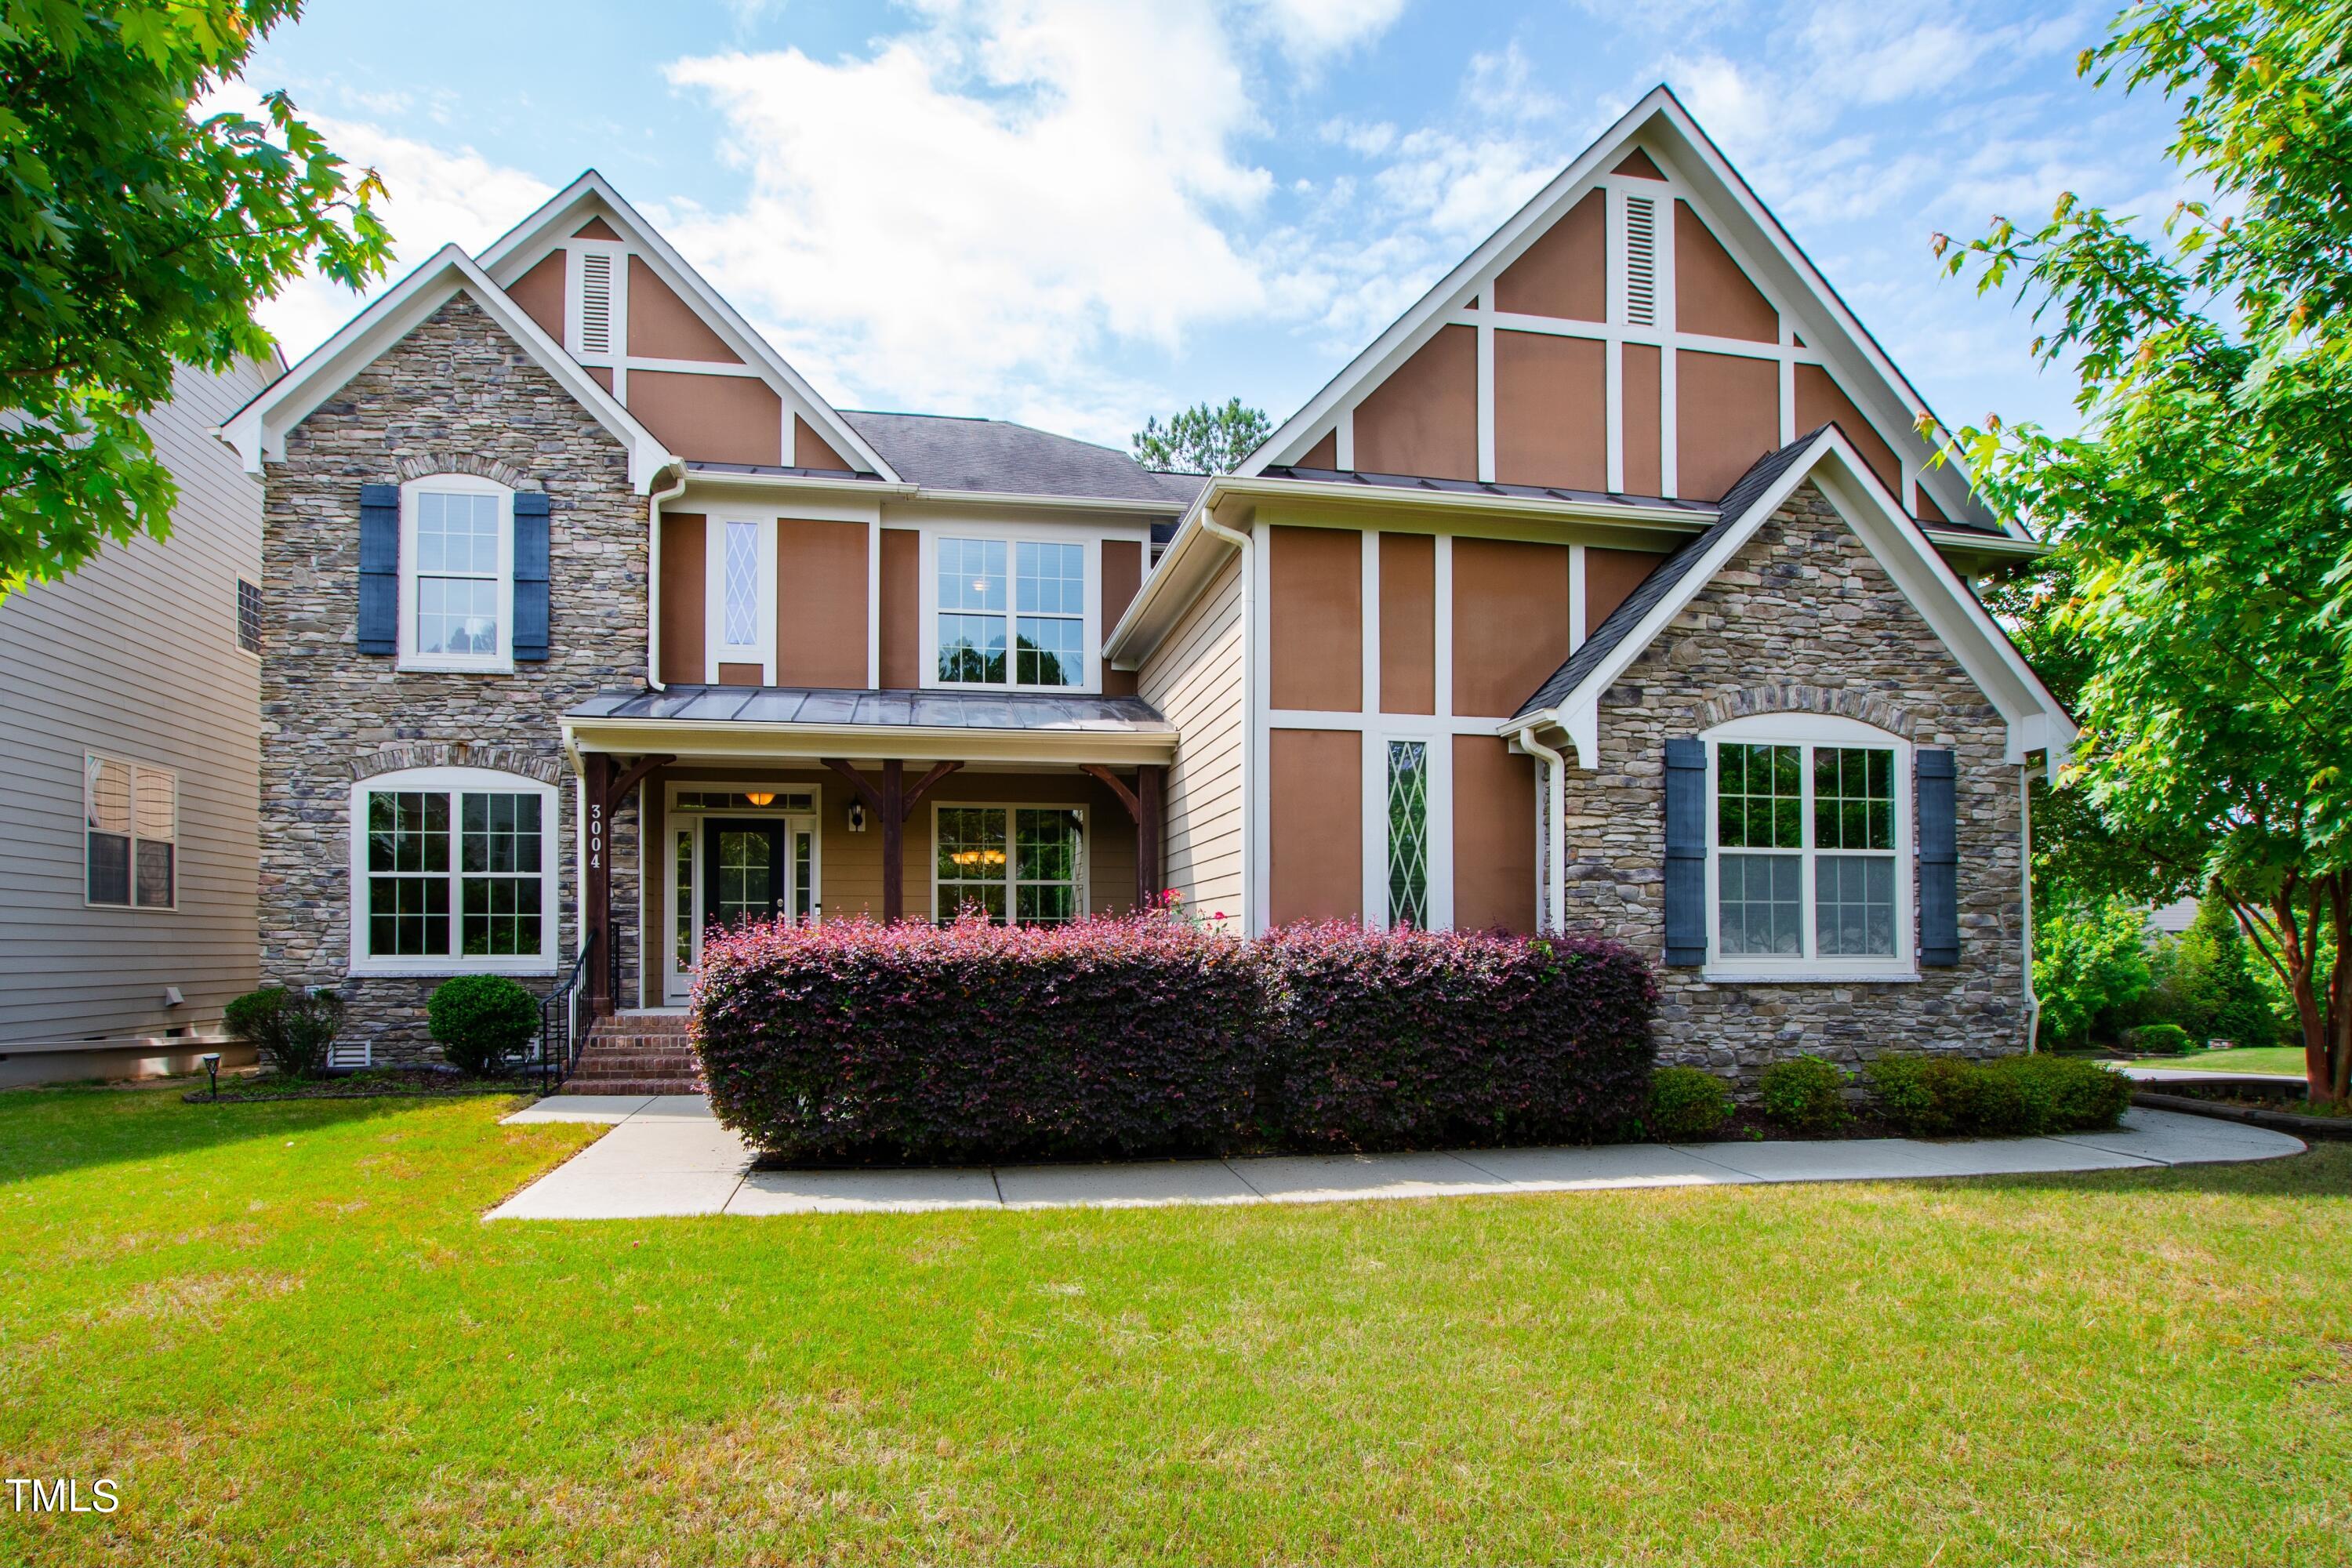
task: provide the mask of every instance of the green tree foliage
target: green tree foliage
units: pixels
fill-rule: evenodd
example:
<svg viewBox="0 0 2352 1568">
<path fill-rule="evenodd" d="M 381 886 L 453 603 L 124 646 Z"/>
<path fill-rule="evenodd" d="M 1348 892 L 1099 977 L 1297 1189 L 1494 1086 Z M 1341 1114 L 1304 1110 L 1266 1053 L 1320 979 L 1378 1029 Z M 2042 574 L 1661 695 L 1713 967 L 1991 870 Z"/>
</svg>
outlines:
<svg viewBox="0 0 2352 1568">
<path fill-rule="evenodd" d="M 356 288 L 384 268 L 388 238 L 371 205 L 383 192 L 373 173 L 353 174 L 279 93 L 267 98 L 267 123 L 233 112 L 196 118 L 193 102 L 240 70 L 261 37 L 299 10 L 291 0 L 0 0 L 0 597 L 26 582 L 68 574 L 108 541 L 167 535 L 176 491 L 138 418 L 171 395 L 174 361 L 215 370 L 270 353 L 272 339 L 253 319 L 254 306 L 309 267 Z"/>
<path fill-rule="evenodd" d="M 2247 942 L 2227 900 L 2215 898 L 2203 900 L 2189 929 L 2159 950 L 2153 963 L 2158 978 L 2147 1009 L 2157 1018 L 2179 1026 L 2198 1043 L 2221 1037 L 2242 1047 L 2274 1046 L 2279 1026 L 2271 1001 L 2249 965 Z"/>
<path fill-rule="evenodd" d="M 2042 1044 L 2084 1047 L 2099 1032 L 2110 1036 L 2131 1016 L 2153 983 L 2147 947 L 2145 907 L 2128 897 L 2109 895 L 2038 908 L 2034 937 L 2033 981 L 2040 1000 Z"/>
<path fill-rule="evenodd" d="M 2352 70 L 2346 67 L 2352 0 L 2188 0 L 2128 8 L 2079 66 L 2095 82 L 2161 92 L 2179 112 L 2169 153 L 2204 200 L 2182 203 L 2156 228 L 2065 195 L 2038 226 L 1996 219 L 1983 238 L 1937 251 L 1985 291 L 2016 289 L 2045 329 L 2033 346 L 2039 363 L 2072 364 L 2085 433 L 2074 438 L 1996 419 L 1950 434 L 1992 503 L 2040 522 L 2056 545 L 2036 615 L 2081 666 L 2076 710 L 2084 736 L 2067 779 L 2147 895 L 2212 885 L 2295 1005 L 2314 1099 L 2342 1098 L 2352 1068 L 2352 979 L 2321 960 L 2352 921 Z"/>
<path fill-rule="evenodd" d="M 1213 474 L 1229 473 L 1272 433 L 1272 424 L 1263 410 L 1244 405 L 1236 396 L 1221 407 L 1205 403 L 1177 412 L 1163 426 L 1156 416 L 1148 417 L 1146 426 L 1131 437 L 1136 459 L 1148 468 L 1181 472 Z"/>
</svg>

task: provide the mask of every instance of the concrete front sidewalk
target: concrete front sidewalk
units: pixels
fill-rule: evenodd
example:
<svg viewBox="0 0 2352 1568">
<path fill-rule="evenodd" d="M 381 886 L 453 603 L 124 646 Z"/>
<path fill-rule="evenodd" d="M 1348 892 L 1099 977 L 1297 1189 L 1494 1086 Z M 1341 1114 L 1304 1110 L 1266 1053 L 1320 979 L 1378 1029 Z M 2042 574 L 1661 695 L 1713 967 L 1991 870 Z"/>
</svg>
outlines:
<svg viewBox="0 0 2352 1568">
<path fill-rule="evenodd" d="M 2179 1113 L 2134 1108 L 2117 1131 L 2040 1138 L 1961 1142 L 1885 1140 L 1649 1144 L 955 1169 L 754 1171 L 754 1153 L 715 1120 L 700 1096 L 554 1097 L 506 1118 L 508 1123 L 611 1122 L 604 1137 L 489 1213 L 490 1219 L 618 1219 L 709 1214 L 745 1215 L 1310 1202 L 1727 1184 L 1941 1177 L 2098 1170 L 2274 1158 L 2304 1151 L 2300 1139 L 2262 1129 Z"/>
</svg>

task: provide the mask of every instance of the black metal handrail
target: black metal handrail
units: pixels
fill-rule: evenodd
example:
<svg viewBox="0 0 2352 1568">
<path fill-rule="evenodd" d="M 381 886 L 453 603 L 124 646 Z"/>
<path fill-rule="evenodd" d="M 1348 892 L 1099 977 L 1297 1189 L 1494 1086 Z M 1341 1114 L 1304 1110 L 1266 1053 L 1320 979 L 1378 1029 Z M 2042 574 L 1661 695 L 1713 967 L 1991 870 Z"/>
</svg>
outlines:
<svg viewBox="0 0 2352 1568">
<path fill-rule="evenodd" d="M 588 968 L 596 945 L 597 933 L 593 930 L 587 931 L 567 977 L 546 994 L 542 1001 L 540 1058 L 542 1095 L 562 1083 L 576 1065 L 585 1038 L 578 1027 L 578 1011 L 584 999 Z"/>
</svg>

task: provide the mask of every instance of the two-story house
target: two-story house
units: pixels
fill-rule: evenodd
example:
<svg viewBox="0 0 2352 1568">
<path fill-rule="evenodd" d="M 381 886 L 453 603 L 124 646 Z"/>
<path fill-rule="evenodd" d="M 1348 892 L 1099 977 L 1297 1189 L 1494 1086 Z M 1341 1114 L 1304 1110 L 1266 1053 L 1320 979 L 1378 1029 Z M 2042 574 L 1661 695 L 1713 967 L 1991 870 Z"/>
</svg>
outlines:
<svg viewBox="0 0 2352 1568">
<path fill-rule="evenodd" d="M 544 983 L 581 948 L 617 957 L 619 1007 L 684 1003 L 707 928 L 747 916 L 946 918 L 966 903 L 1023 921 L 1125 909 L 1163 887 L 1246 933 L 1302 918 L 1616 933 L 1664 966 L 1667 1054 L 1742 1068 L 1791 1047 L 2019 1048 L 2029 1003 L 2023 769 L 2070 741 L 2070 723 L 1966 584 L 2036 546 L 1988 512 L 1915 431 L 1922 400 L 1684 110 L 1663 88 L 1633 109 L 1355 359 L 1231 477 L 1157 475 L 1107 449 L 997 421 L 838 410 L 793 369 L 598 175 L 588 174 L 478 257 L 443 250 L 225 426 L 268 493 L 262 951 L 268 976 L 342 985 L 380 1052 L 421 1048 L 423 999 L 443 975 L 490 969 Z"/>
</svg>

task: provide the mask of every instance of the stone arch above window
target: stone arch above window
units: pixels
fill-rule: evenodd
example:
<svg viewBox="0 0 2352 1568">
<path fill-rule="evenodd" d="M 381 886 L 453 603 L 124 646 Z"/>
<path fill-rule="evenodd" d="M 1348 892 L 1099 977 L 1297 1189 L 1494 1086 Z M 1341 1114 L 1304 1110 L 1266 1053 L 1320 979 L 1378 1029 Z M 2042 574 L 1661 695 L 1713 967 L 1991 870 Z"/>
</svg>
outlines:
<svg viewBox="0 0 2352 1568">
<path fill-rule="evenodd" d="M 560 784 L 564 777 L 561 760 L 555 756 L 507 747 L 457 742 L 415 742 L 384 748 L 354 760 L 351 765 L 353 783 L 394 772 L 419 768 L 463 767 L 510 773 L 550 784 Z"/>
<path fill-rule="evenodd" d="M 1918 739 L 1919 722 L 1911 713 L 1883 698 L 1867 692 L 1790 684 L 1743 689 L 1700 704 L 1693 713 L 1695 727 L 1703 731 L 1736 719 L 1780 713 L 1812 713 L 1853 719 L 1908 741 Z"/>
<path fill-rule="evenodd" d="M 488 479 L 514 490 L 535 491 L 543 489 L 538 480 L 511 465 L 496 459 L 443 452 L 425 452 L 401 458 L 397 466 L 397 479 L 403 483 L 444 474 L 462 474 Z"/>
</svg>

